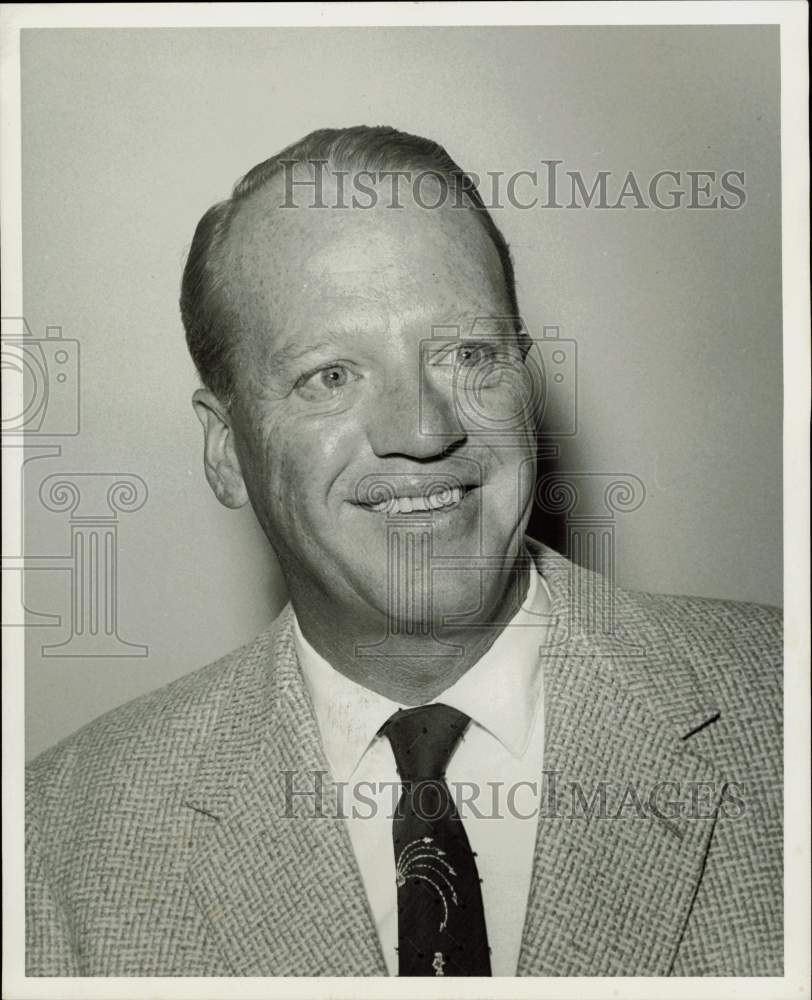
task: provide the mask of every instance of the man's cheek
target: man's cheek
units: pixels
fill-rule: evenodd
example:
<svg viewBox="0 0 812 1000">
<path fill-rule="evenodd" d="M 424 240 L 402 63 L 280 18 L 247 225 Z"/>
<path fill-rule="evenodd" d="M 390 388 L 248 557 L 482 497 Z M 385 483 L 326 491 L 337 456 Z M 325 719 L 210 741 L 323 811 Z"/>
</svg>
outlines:
<svg viewBox="0 0 812 1000">
<path fill-rule="evenodd" d="M 270 456 L 266 466 L 269 492 L 274 503 L 289 508 L 293 514 L 301 509 L 308 484 L 315 476 L 315 469 L 311 468 L 308 477 L 308 469 L 301 469 L 302 457 L 295 448 L 286 447 L 277 451 Z"/>
</svg>

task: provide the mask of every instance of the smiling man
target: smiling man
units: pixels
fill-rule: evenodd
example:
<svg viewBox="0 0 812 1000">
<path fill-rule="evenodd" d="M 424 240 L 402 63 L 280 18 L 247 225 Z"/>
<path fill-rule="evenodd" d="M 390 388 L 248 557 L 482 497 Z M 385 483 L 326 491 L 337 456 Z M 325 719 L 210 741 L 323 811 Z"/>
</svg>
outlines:
<svg viewBox="0 0 812 1000">
<path fill-rule="evenodd" d="M 202 382 L 193 403 L 205 433 L 205 473 L 218 499 L 228 507 L 251 505 L 281 565 L 291 603 L 255 642 L 195 674 L 113 712 L 39 758 L 30 769 L 28 845 L 28 962 L 31 975 L 776 975 L 782 966 L 781 879 L 780 615 L 770 608 L 616 592 L 616 615 L 639 654 L 631 657 L 572 613 L 606 584 L 525 536 L 533 498 L 543 370 L 519 313 L 509 249 L 466 176 L 437 143 L 387 128 L 320 130 L 257 166 L 198 224 L 183 277 L 181 306 L 188 343 Z"/>
<path fill-rule="evenodd" d="M 432 697 L 466 672 L 494 639 L 491 629 L 443 628 L 446 618 L 478 609 L 479 621 L 508 621 L 518 563 L 525 554 L 523 541 L 534 485 L 535 433 L 522 354 L 530 347 L 516 317 L 512 277 L 505 274 L 506 247 L 473 209 L 455 209 L 451 200 L 430 211 L 411 201 L 396 209 L 384 191 L 368 209 L 336 208 L 339 193 L 331 176 L 318 175 L 327 210 L 310 210 L 306 194 L 301 204 L 283 210 L 286 154 L 253 170 L 238 187 L 232 205 L 215 207 L 217 233 L 203 249 L 208 230 L 193 244 L 183 299 L 185 321 L 200 370 L 205 376 L 210 315 L 200 315 L 199 286 L 218 281 L 219 308 L 238 319 L 230 331 L 233 379 L 225 395 L 216 384 L 195 394 L 195 406 L 206 432 L 206 474 L 217 496 L 230 507 L 250 501 L 280 561 L 299 624 L 310 642 L 336 669 L 376 691 L 414 705 Z M 357 647 L 377 642 L 386 626 L 388 587 L 387 521 L 395 514 L 423 522 L 431 500 L 432 554 L 471 561 L 489 555 L 500 565 L 490 572 L 437 571 L 430 582 L 431 630 L 417 628 L 398 662 L 356 656 Z M 476 395 L 494 426 L 513 416 L 513 440 L 486 443 L 487 422 L 467 427 L 460 395 Z M 364 161 L 366 171 L 381 170 L 400 142 L 385 133 L 374 139 Z M 436 631 L 458 640 L 461 655 L 436 659 Z M 331 152 L 339 170 L 358 139 L 337 136 Z M 431 204 L 441 201 L 444 175 L 427 175 L 420 189 L 439 188 Z M 328 137 L 315 136 L 310 161 Z M 313 167 L 300 171 L 315 184 Z M 217 276 L 206 273 L 216 259 Z"/>
</svg>

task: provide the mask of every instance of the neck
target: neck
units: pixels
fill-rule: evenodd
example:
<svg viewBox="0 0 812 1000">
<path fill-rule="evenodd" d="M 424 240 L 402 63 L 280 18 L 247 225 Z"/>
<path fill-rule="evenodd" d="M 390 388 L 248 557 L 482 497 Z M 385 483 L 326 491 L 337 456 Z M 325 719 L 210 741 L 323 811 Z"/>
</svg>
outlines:
<svg viewBox="0 0 812 1000">
<path fill-rule="evenodd" d="M 463 626 L 437 626 L 432 630 L 414 630 L 412 634 L 383 638 L 387 633 L 385 616 L 379 615 L 366 619 L 346 613 L 348 609 L 298 600 L 291 595 L 301 631 L 308 642 L 333 668 L 360 685 L 376 692 L 403 706 L 415 706 L 431 701 L 456 682 L 483 656 L 519 609 L 527 593 L 529 580 L 528 561 L 525 557 L 506 575 L 505 586 L 495 605 L 489 609 L 483 624 L 467 624 Z M 530 572 L 535 571 L 530 559 Z"/>
</svg>

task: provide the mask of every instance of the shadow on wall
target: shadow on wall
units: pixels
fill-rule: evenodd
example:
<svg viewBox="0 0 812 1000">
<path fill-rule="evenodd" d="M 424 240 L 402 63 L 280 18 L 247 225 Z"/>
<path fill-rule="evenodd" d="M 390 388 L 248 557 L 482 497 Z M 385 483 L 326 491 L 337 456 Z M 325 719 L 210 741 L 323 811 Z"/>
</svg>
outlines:
<svg viewBox="0 0 812 1000">
<path fill-rule="evenodd" d="M 567 556 L 567 525 L 565 512 L 543 508 L 539 500 L 539 483 L 543 477 L 556 474 L 560 471 L 561 462 L 559 449 L 548 445 L 541 435 L 537 442 L 537 464 L 538 470 L 534 493 L 533 507 L 527 529 L 528 535 Z"/>
</svg>

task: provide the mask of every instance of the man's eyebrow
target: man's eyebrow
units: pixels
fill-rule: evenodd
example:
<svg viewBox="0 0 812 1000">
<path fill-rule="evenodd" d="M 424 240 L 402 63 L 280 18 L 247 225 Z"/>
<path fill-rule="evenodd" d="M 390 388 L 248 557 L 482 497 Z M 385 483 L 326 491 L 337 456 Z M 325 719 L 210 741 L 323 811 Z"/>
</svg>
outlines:
<svg viewBox="0 0 812 1000">
<path fill-rule="evenodd" d="M 458 337 L 462 339 L 475 339 L 480 335 L 487 335 L 511 333 L 516 333 L 516 318 L 509 315 L 485 315 L 472 313 L 470 314 L 459 314 L 455 317 L 437 320 L 432 323 L 432 332 L 434 336 L 443 336 Z"/>
<path fill-rule="evenodd" d="M 267 361 L 269 367 L 274 368 L 284 368 L 288 367 L 302 357 L 330 346 L 328 342 L 318 342 L 320 343 L 310 345 L 292 344 L 287 347 L 275 351 L 268 356 Z"/>
<path fill-rule="evenodd" d="M 480 317 L 478 313 L 465 311 L 456 311 L 450 310 L 432 319 L 432 326 L 444 326 L 453 327 L 457 326 L 462 330 L 471 327 L 475 320 Z"/>
</svg>

